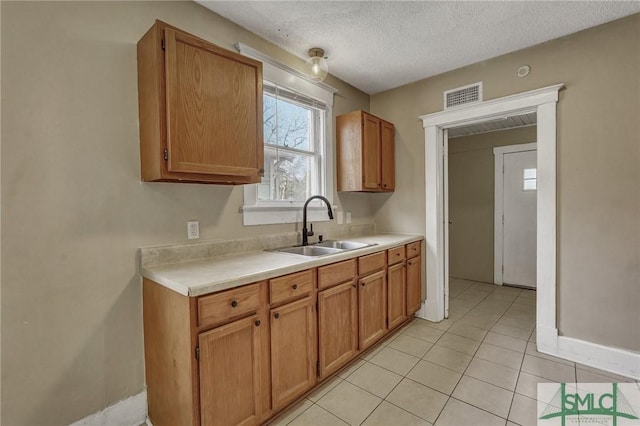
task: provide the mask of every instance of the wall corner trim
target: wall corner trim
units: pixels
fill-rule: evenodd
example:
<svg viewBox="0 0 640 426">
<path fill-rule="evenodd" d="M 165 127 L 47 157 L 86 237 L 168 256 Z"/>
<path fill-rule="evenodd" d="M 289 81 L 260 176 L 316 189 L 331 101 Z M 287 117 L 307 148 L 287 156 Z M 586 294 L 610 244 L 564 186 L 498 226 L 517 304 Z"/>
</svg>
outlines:
<svg viewBox="0 0 640 426">
<path fill-rule="evenodd" d="M 108 426 L 112 425 L 131 426 L 137 426 L 145 423 L 149 424 L 147 420 L 147 390 L 118 402 L 96 413 L 75 422 L 69 426 Z"/>
</svg>

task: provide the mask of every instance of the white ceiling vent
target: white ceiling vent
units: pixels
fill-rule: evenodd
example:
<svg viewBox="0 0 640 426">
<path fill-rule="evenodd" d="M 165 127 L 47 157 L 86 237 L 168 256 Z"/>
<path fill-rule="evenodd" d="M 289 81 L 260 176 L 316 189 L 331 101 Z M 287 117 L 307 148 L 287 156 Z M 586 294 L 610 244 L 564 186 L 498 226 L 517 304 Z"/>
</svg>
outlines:
<svg viewBox="0 0 640 426">
<path fill-rule="evenodd" d="M 482 102 L 482 81 L 469 85 L 449 90 L 444 92 L 444 107 L 445 109 L 462 106 L 473 103 Z"/>
</svg>

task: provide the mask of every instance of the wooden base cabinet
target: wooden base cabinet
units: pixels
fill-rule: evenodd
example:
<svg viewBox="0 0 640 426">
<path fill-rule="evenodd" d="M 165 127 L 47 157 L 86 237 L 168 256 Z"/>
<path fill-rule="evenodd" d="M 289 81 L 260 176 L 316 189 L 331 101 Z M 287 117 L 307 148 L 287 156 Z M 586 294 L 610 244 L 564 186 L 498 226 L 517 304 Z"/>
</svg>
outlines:
<svg viewBox="0 0 640 426">
<path fill-rule="evenodd" d="M 318 293 L 319 378 L 323 379 L 336 371 L 358 354 L 358 300 L 357 285 L 354 279 L 337 286 Z"/>
<path fill-rule="evenodd" d="M 401 324 L 407 318 L 406 303 L 406 269 L 405 262 L 403 261 L 388 268 L 388 276 L 387 281 L 388 291 L 387 295 L 388 301 L 388 326 L 390 330 Z"/>
<path fill-rule="evenodd" d="M 359 349 L 363 350 L 369 347 L 387 333 L 387 300 L 386 271 L 383 270 L 359 279 L 358 286 L 359 296 L 358 294 L 359 306 L 358 312 L 359 316 Z"/>
<path fill-rule="evenodd" d="M 412 314 L 416 312 L 420 309 L 422 301 L 421 292 L 422 287 L 421 278 L 421 256 L 417 256 L 407 260 L 406 272 L 407 282 L 407 314 Z"/>
<path fill-rule="evenodd" d="M 247 426 L 263 424 L 313 388 L 319 380 L 324 381 L 404 322 L 421 307 L 421 270 L 420 241 L 347 260 L 198 297 L 184 296 L 148 279 L 143 279 L 144 345 L 149 418 L 155 426 Z"/>
<path fill-rule="evenodd" d="M 261 386 L 261 376 L 262 360 L 267 349 L 263 347 L 261 335 L 266 329 L 259 316 L 255 315 L 214 329 L 199 335 L 200 401 L 201 424 L 206 426 L 241 425 L 254 425 L 258 423 L 261 415 L 261 393 L 265 391 Z"/>
<path fill-rule="evenodd" d="M 271 310 L 271 360 L 272 394 L 273 408 L 277 410 L 301 395 L 316 384 L 316 367 L 317 341 L 315 311 L 311 296 L 302 299 Z"/>
</svg>

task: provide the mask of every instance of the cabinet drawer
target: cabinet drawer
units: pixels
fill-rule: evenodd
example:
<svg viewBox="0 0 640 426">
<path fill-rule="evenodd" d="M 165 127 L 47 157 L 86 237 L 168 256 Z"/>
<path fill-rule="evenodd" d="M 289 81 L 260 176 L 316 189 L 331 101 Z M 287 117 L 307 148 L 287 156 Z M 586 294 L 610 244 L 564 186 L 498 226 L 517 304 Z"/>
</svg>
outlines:
<svg viewBox="0 0 640 426">
<path fill-rule="evenodd" d="M 355 259 L 349 260 L 329 265 L 318 268 L 318 285 L 319 289 L 323 289 L 335 285 L 351 280 L 357 276 L 356 263 Z"/>
<path fill-rule="evenodd" d="M 358 260 L 358 271 L 359 275 L 363 275 L 384 268 L 386 261 L 386 251 L 380 252 L 369 255 L 360 257 Z"/>
<path fill-rule="evenodd" d="M 313 288 L 313 269 L 308 270 L 272 279 L 270 281 L 270 301 L 272 304 L 281 302 L 301 296 L 310 293 Z"/>
<path fill-rule="evenodd" d="M 388 250 L 388 265 L 392 265 L 397 263 L 400 262 L 405 259 L 405 246 L 399 246 L 401 247 L 396 247 Z"/>
<path fill-rule="evenodd" d="M 257 283 L 202 297 L 198 298 L 198 327 L 216 324 L 224 321 L 230 318 L 256 311 L 259 307 L 260 303 L 260 283 Z"/>
<path fill-rule="evenodd" d="M 407 258 L 411 258 L 419 255 L 421 251 L 421 243 L 422 242 L 418 241 L 406 245 L 407 253 Z"/>
</svg>

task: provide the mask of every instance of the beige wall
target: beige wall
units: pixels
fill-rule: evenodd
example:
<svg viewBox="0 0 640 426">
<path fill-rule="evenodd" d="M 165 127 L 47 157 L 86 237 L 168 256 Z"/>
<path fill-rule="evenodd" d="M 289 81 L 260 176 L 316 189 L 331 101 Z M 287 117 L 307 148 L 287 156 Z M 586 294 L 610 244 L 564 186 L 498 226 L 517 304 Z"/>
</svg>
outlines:
<svg viewBox="0 0 640 426">
<path fill-rule="evenodd" d="M 229 48 L 238 40 L 295 67 L 304 62 L 192 2 L 1 2 L 2 82 L 2 310 L 2 425 L 64 425 L 98 411 L 119 400 L 141 392 L 144 387 L 142 336 L 141 281 L 136 271 L 136 249 L 141 246 L 186 241 L 186 220 L 199 219 L 202 239 L 227 238 L 254 234 L 297 230 L 297 225 L 243 227 L 238 209 L 242 202 L 242 187 L 236 187 L 140 182 L 137 117 L 136 43 L 157 18 Z M 336 114 L 369 107 L 369 96 L 331 77 L 327 82 L 339 89 L 334 110 Z M 353 213 L 354 222 L 371 222 L 372 216 L 368 195 L 341 196 L 335 202 Z M 315 229 L 329 229 L 325 224 Z"/>
<path fill-rule="evenodd" d="M 493 147 L 536 142 L 536 126 L 520 128 L 449 139 L 448 153 L 449 163 L 449 219 L 452 223 L 449 227 L 449 266 L 450 276 L 459 278 L 494 283 L 494 207 L 495 191 L 494 156 Z"/>
<path fill-rule="evenodd" d="M 463 68 L 372 96 L 371 112 L 395 123 L 397 127 L 397 183 L 395 193 L 382 202 L 375 203 L 377 228 L 383 230 L 409 231 L 414 230 L 424 232 L 424 133 L 418 116 L 442 110 L 442 91 L 483 80 L 484 99 L 491 99 L 559 83 L 565 83 L 558 105 L 557 186 L 558 214 L 557 263 L 558 326 L 560 334 L 606 345 L 640 351 L 640 333 L 628 330 L 640 323 L 640 194 L 638 187 L 640 175 L 640 14 L 553 41 Z M 515 71 L 522 64 L 529 64 L 533 70 L 528 78 L 516 78 Z"/>
</svg>

